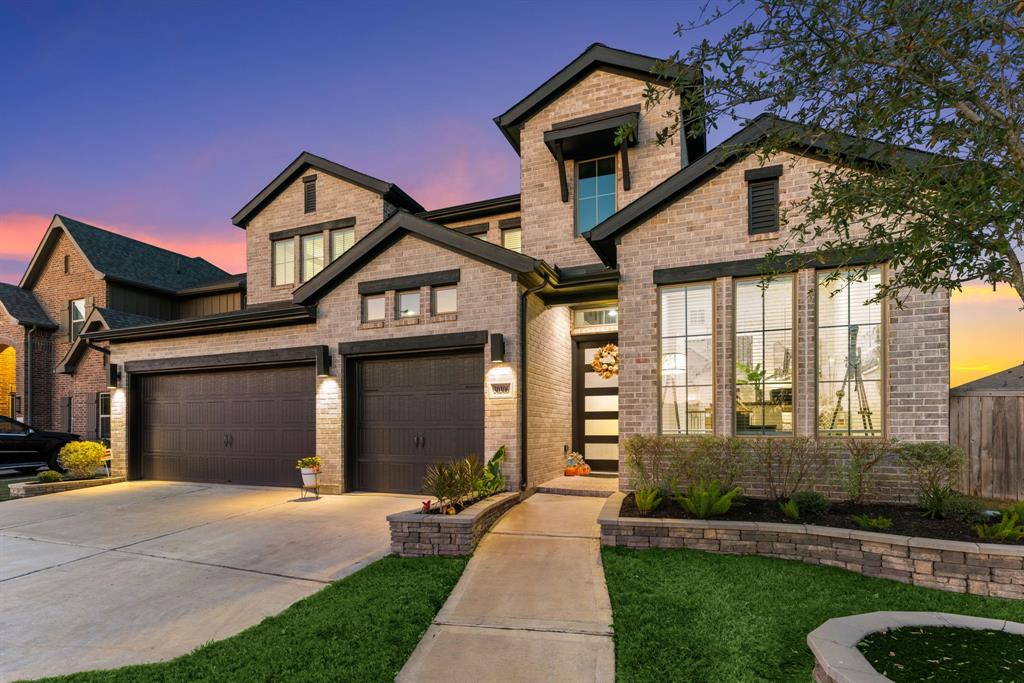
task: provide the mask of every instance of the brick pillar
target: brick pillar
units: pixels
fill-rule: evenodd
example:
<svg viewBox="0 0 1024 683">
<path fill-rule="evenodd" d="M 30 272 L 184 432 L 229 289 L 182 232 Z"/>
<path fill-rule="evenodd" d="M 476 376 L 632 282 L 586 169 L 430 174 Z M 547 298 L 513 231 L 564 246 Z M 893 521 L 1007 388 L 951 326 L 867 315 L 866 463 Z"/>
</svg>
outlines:
<svg viewBox="0 0 1024 683">
<path fill-rule="evenodd" d="M 316 377 L 315 421 L 316 429 L 316 453 L 321 459 L 321 490 L 325 493 L 340 493 L 344 488 L 344 474 L 342 448 L 342 431 L 343 421 L 342 417 L 341 384 L 336 376 Z M 335 358 L 334 367 L 338 367 L 339 361 Z"/>
<path fill-rule="evenodd" d="M 734 296 L 733 277 L 722 277 L 715 280 L 714 304 L 714 344 L 715 364 L 714 368 L 715 380 L 715 434 L 721 436 L 730 436 L 734 433 L 735 415 L 735 397 L 734 321 L 733 302 Z"/>
<path fill-rule="evenodd" d="M 128 476 L 127 467 L 127 440 L 126 423 L 127 389 L 119 388 L 111 391 L 110 441 L 112 461 L 111 466 L 111 475 L 116 477 L 123 476 Z"/>
<path fill-rule="evenodd" d="M 816 352 L 817 332 L 816 299 L 817 277 L 815 269 L 804 269 L 797 272 L 796 299 L 796 347 L 794 354 L 796 361 L 794 380 L 794 399 L 795 409 L 794 428 L 797 436 L 812 436 L 816 434 L 817 421 Z"/>
</svg>

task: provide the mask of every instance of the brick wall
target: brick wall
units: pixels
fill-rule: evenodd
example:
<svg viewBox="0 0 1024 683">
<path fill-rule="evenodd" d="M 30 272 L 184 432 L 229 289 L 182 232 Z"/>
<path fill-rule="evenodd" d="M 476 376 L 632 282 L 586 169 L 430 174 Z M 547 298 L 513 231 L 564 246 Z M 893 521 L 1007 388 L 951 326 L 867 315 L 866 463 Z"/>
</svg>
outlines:
<svg viewBox="0 0 1024 683">
<path fill-rule="evenodd" d="M 575 236 L 573 195 L 575 170 L 573 161 L 565 162 L 570 191 L 569 202 L 561 202 L 557 162 L 543 141 L 543 135 L 554 123 L 643 103 L 644 81 L 598 69 L 583 79 L 528 120 L 521 129 L 521 183 L 524 253 L 562 267 L 590 264 L 599 260 L 583 238 Z M 621 169 L 618 170 L 616 203 L 620 209 L 636 199 L 680 168 L 681 158 L 677 139 L 665 146 L 655 144 L 656 131 L 665 125 L 663 115 L 674 105 L 666 102 L 641 117 L 637 145 L 629 150 L 631 189 L 627 192 L 622 189 Z"/>
<path fill-rule="evenodd" d="M 489 216 L 481 217 L 469 220 L 464 220 L 448 222 L 442 222 L 447 227 L 454 228 L 485 223 L 489 225 L 486 233 L 479 236 L 489 242 L 502 247 L 502 231 L 500 227 L 500 222 L 504 220 L 520 218 L 520 212 L 510 212 Z"/>
<path fill-rule="evenodd" d="M 112 362 L 121 363 L 145 359 L 192 356 L 323 344 L 329 347 L 334 358 L 331 378 L 318 380 L 317 413 L 317 453 L 324 461 L 323 482 L 327 491 L 345 490 L 341 439 L 344 389 L 340 382 L 337 343 L 483 330 L 505 335 L 507 366 L 518 376 L 517 286 L 509 274 L 409 235 L 325 296 L 319 305 L 316 324 L 195 337 L 112 344 Z M 456 268 L 462 270 L 458 291 L 458 313 L 433 317 L 429 315 L 429 288 L 421 292 L 422 314 L 419 319 L 362 324 L 358 282 Z M 517 439 L 517 390 L 511 398 L 485 398 L 485 447 L 488 456 L 504 444 L 508 450 L 505 473 L 514 488 L 519 484 L 519 457 Z M 113 403 L 112 443 L 116 474 L 125 472 L 124 391 Z M 484 357 L 489 360 L 489 348 L 483 349 Z"/>
<path fill-rule="evenodd" d="M 560 475 L 565 465 L 565 449 L 572 447 L 572 350 L 570 309 L 564 306 L 547 308 L 535 297 L 531 295 L 528 308 L 527 352 L 528 356 L 527 377 L 529 384 L 527 406 L 528 415 L 527 444 L 529 486 L 535 486 Z"/>
<path fill-rule="evenodd" d="M 269 233 L 354 216 L 356 220 L 354 237 L 358 240 L 382 222 L 387 212 L 382 196 L 330 175 L 318 169 L 306 168 L 250 221 L 246 229 L 247 271 L 247 301 L 249 305 L 290 299 L 291 293 L 300 283 L 275 287 L 271 283 L 271 247 Z M 302 177 L 316 173 L 316 212 L 304 213 L 303 184 Z M 329 257 L 329 244 L 325 242 L 325 262 Z M 299 245 L 296 241 L 295 254 L 299 254 Z M 296 280 L 301 276 L 296 269 Z"/>
<path fill-rule="evenodd" d="M 695 189 L 623 237 L 618 252 L 621 279 L 619 291 L 621 370 L 620 383 L 620 429 L 623 439 L 632 434 L 650 434 L 659 432 L 658 360 L 659 346 L 658 289 L 653 282 L 653 270 L 759 257 L 778 244 L 778 235 L 747 235 L 746 183 L 742 173 L 761 164 L 753 156 L 737 163 Z M 909 441 L 926 440 L 946 441 L 948 437 L 948 295 L 916 293 L 908 298 L 903 308 L 886 306 L 885 334 L 887 369 L 885 435 Z M 796 346 L 794 350 L 794 429 L 798 435 L 815 436 L 818 410 L 816 384 L 816 271 L 805 268 L 796 277 Z M 735 392 L 732 301 L 734 281 L 729 277 L 715 281 L 715 432 L 720 435 L 733 434 L 733 396 Z M 779 189 L 783 208 L 807 194 L 812 172 L 822 165 L 821 161 L 785 154 L 764 163 L 785 165 Z"/>
<path fill-rule="evenodd" d="M 9 397 L 13 393 L 17 392 L 17 381 L 18 371 L 17 358 L 20 345 L 15 346 L 14 340 L 0 333 L 0 416 L 14 417 Z"/>
</svg>

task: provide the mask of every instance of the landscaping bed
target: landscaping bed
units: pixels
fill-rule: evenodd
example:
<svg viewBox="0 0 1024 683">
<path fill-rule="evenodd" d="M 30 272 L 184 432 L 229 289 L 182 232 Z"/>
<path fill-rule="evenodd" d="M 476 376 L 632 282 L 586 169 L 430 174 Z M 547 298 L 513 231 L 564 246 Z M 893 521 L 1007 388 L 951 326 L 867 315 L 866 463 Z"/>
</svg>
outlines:
<svg viewBox="0 0 1024 683">
<path fill-rule="evenodd" d="M 921 509 L 912 505 L 833 503 L 826 512 L 818 514 L 804 514 L 796 521 L 785 515 L 776 501 L 748 498 L 737 499 L 726 513 L 715 516 L 716 520 L 762 522 L 801 523 L 846 529 L 863 529 L 853 520 L 854 516 L 884 517 L 891 520 L 892 526 L 884 530 L 876 529 L 872 530 L 904 536 L 973 542 L 980 541 L 973 528 L 981 520 L 934 519 L 923 516 Z M 646 516 L 651 518 L 674 519 L 696 519 L 672 499 L 666 497 L 658 507 Z M 624 499 L 620 514 L 624 517 L 642 517 L 636 505 L 635 495 L 631 493 Z M 985 543 L 999 543 L 1011 545 L 1024 545 L 1024 540 L 994 539 L 985 539 Z"/>
<path fill-rule="evenodd" d="M 432 514 L 419 510 L 397 513 L 388 516 L 391 536 L 391 551 L 403 557 L 417 557 L 437 555 L 461 556 L 471 554 L 483 536 L 505 512 L 520 501 L 520 494 L 516 492 L 505 492 L 487 497 L 463 508 L 456 514 Z"/>
<path fill-rule="evenodd" d="M 829 567 L 751 556 L 719 555 L 688 550 L 604 548 L 601 556 L 612 605 L 618 681 L 809 681 L 816 662 L 806 643 L 807 634 L 832 617 L 886 610 L 929 610 L 1019 621 L 1024 617 L 1024 605 L 1017 602 L 938 591 L 861 575 Z"/>
<path fill-rule="evenodd" d="M 23 498 L 107 485 L 126 481 L 126 477 L 95 477 L 97 478 L 64 480 L 49 482 L 39 482 L 32 480 L 10 485 L 10 498 Z"/>
<path fill-rule="evenodd" d="M 113 670 L 81 673 L 44 680 L 80 683 L 178 682 L 323 681 L 392 681 L 405 663 L 459 579 L 467 561 L 459 558 L 435 558 L 407 559 L 387 557 L 297 603 L 282 612 L 230 638 L 202 646 L 191 653 L 167 662 L 130 666 Z"/>
<path fill-rule="evenodd" d="M 897 683 L 937 680 L 992 682 L 1020 681 L 1024 676 L 1024 637 L 1003 631 L 942 627 L 906 627 L 869 634 L 858 645 L 859 650 L 878 672 Z"/>
</svg>

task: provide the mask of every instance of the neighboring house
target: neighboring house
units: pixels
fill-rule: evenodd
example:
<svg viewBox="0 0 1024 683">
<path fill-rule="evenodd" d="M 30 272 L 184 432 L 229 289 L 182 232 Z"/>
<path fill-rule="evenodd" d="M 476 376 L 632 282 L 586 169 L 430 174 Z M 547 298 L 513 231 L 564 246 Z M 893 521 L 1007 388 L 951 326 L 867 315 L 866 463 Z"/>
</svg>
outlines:
<svg viewBox="0 0 1024 683">
<path fill-rule="evenodd" d="M 832 265 L 806 260 L 762 290 L 758 285 L 762 257 L 780 241 L 779 209 L 806 194 L 821 159 L 812 142 L 763 163 L 730 150 L 788 122 L 763 116 L 708 153 L 701 138 L 655 144 L 667 103 L 640 115 L 655 59 L 595 44 L 495 120 L 521 159 L 521 194 L 426 212 L 398 187 L 304 152 L 233 217 L 234 224 L 247 231 L 248 295 L 243 310 L 199 318 L 88 332 L 87 339 L 108 344 L 118 384 L 112 411 L 114 469 L 128 477 L 286 485 L 295 484 L 294 458 L 315 453 L 322 458 L 324 490 L 419 491 L 428 464 L 472 453 L 487 456 L 505 444 L 510 487 L 534 486 L 561 473 L 567 451 L 580 450 L 597 471 L 618 471 L 622 438 L 632 434 L 886 436 L 909 440 L 948 439 L 948 296 L 915 292 L 902 307 L 863 304 L 887 268 L 867 258 L 871 280 L 839 290 L 821 282 Z M 621 373 L 605 380 L 590 367 L 596 350 L 609 343 L 619 346 Z M 638 121 L 637 139 L 616 147 L 616 128 Z"/>
<path fill-rule="evenodd" d="M 244 277 L 230 275 L 201 258 L 188 257 L 57 215 L 46 231 L 19 285 L 0 284 L 0 414 L 19 418 L 40 429 L 55 429 L 77 433 L 86 438 L 109 438 L 111 409 L 106 347 L 85 340 L 81 333 L 124 328 L 207 313 L 219 313 L 242 308 L 244 300 Z"/>
</svg>

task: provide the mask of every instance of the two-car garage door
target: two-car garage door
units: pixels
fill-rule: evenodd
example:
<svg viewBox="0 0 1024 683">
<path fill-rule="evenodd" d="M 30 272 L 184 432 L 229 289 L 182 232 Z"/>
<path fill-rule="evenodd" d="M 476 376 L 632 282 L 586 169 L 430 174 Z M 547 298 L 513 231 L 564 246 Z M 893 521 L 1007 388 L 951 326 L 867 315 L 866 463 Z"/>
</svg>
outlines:
<svg viewBox="0 0 1024 683">
<path fill-rule="evenodd" d="M 141 478 L 202 482 L 288 486 L 297 485 L 299 479 L 294 463 L 298 458 L 315 454 L 315 369 L 310 365 L 270 368 L 261 367 L 192 373 L 147 375 L 140 379 L 141 436 L 139 465 Z"/>
</svg>

